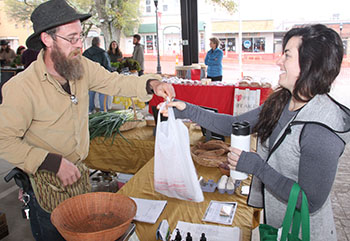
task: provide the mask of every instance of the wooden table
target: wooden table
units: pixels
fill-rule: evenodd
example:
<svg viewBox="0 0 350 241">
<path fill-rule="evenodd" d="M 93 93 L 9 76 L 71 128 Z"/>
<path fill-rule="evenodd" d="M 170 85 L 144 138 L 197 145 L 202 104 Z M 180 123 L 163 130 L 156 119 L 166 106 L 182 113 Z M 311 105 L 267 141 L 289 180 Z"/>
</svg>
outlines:
<svg viewBox="0 0 350 241">
<path fill-rule="evenodd" d="M 230 195 L 226 194 L 220 194 L 217 190 L 213 193 L 204 193 L 205 200 L 201 203 L 197 203 L 170 198 L 158 193 L 154 189 L 154 158 L 147 162 L 141 170 L 135 174 L 136 175 L 117 192 L 131 197 L 158 200 L 167 200 L 167 204 L 165 208 L 155 224 L 151 224 L 139 222 L 136 221 L 136 233 L 140 240 L 151 241 L 156 240 L 156 231 L 160 223 L 163 219 L 167 219 L 172 231 L 175 228 L 178 221 L 182 221 L 194 223 L 207 224 L 214 224 L 201 221 L 210 201 L 213 200 L 231 202 L 237 202 L 238 204 L 232 227 L 236 226 L 240 228 L 241 232 L 241 240 L 246 241 L 250 240 L 251 234 L 251 230 L 258 225 L 260 210 L 247 206 L 246 201 L 247 197 L 239 194 Z M 202 166 L 195 164 L 198 175 L 203 176 L 204 180 L 212 179 L 217 182 L 221 175 L 222 175 L 218 168 L 211 168 Z M 249 185 L 251 179 L 243 181 L 244 185 Z"/>
</svg>

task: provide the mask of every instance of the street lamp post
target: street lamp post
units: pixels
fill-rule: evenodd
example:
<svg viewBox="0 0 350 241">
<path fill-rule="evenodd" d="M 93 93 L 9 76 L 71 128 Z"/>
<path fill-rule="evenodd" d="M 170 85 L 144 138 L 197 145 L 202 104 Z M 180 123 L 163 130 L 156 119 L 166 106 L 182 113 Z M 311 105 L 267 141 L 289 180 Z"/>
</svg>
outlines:
<svg viewBox="0 0 350 241">
<path fill-rule="evenodd" d="M 156 36 L 158 37 L 156 37 L 157 45 L 157 74 L 161 74 L 160 58 L 159 49 L 159 42 L 158 25 L 158 0 L 154 0 L 154 3 L 156 8 L 155 13 L 156 11 L 156 34 L 157 32 Z"/>
</svg>

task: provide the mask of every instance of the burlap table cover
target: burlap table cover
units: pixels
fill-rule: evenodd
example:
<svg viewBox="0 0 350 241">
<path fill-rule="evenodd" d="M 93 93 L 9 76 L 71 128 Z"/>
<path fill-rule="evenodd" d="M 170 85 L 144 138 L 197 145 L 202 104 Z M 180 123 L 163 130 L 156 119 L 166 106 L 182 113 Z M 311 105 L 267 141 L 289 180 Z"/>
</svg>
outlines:
<svg viewBox="0 0 350 241">
<path fill-rule="evenodd" d="M 196 203 L 169 198 L 154 191 L 154 159 L 152 158 L 140 171 L 136 173 L 134 177 L 117 192 L 132 197 L 159 200 L 167 200 L 168 202 L 163 212 L 155 224 L 136 222 L 136 232 L 140 240 L 144 241 L 149 241 L 156 240 L 156 230 L 162 220 L 166 218 L 172 231 L 175 228 L 178 221 L 182 221 L 205 224 L 213 224 L 201 221 L 210 200 L 225 201 L 229 202 L 234 201 L 238 203 L 236 213 L 234 218 L 233 227 L 236 226 L 241 229 L 241 240 L 247 241 L 250 240 L 251 234 L 251 230 L 257 226 L 259 222 L 259 210 L 247 206 L 246 201 L 247 197 L 239 194 L 230 195 L 226 194 L 220 194 L 217 190 L 213 193 L 204 193 L 205 201 L 201 203 Z M 196 169 L 199 175 L 203 177 L 205 180 L 212 179 L 217 182 L 221 175 L 222 175 L 218 168 L 213 168 L 201 166 L 195 163 Z M 249 185 L 251 179 L 243 181 L 244 185 Z"/>
<path fill-rule="evenodd" d="M 143 121 L 135 128 L 131 130 L 122 132 L 122 134 L 128 141 L 124 140 L 120 135 L 117 135 L 113 143 L 111 138 L 104 140 L 104 137 L 97 137 L 90 141 L 89 155 L 84 161 L 85 165 L 90 168 L 104 171 L 119 172 L 131 174 L 135 174 L 139 170 L 154 156 L 155 137 L 153 135 L 153 127 L 146 126 L 146 122 Z M 192 145 L 196 143 L 200 140 L 204 140 L 199 127 L 192 123 L 189 127 L 189 133 Z"/>
</svg>

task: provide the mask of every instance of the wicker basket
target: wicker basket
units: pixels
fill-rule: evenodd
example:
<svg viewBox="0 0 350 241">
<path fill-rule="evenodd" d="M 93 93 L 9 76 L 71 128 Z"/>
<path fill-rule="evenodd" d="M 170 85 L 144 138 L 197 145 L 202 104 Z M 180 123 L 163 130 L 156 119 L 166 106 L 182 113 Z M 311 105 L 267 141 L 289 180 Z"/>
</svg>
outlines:
<svg viewBox="0 0 350 241">
<path fill-rule="evenodd" d="M 119 131 L 126 131 L 136 128 L 141 121 L 142 123 L 142 120 L 128 120 L 130 121 L 126 121 L 119 129 Z"/>
<path fill-rule="evenodd" d="M 195 149 L 196 151 L 198 147 L 197 146 L 193 146 L 192 148 L 191 146 L 191 155 L 193 160 L 200 165 L 208 167 L 218 167 L 220 163 L 222 163 L 224 161 L 222 157 L 224 156 L 208 158 L 200 157 L 195 154 L 194 155 Z"/>
<path fill-rule="evenodd" d="M 66 200 L 58 205 L 53 211 L 51 215 L 51 220 L 53 224 L 64 238 L 69 241 L 87 240 L 96 241 L 114 241 L 124 234 L 136 214 L 136 203 L 128 197 L 120 194 L 105 192 L 96 192 L 79 195 Z"/>
<path fill-rule="evenodd" d="M 134 119 L 132 120 L 126 121 L 121 127 L 120 125 L 119 131 L 125 131 L 133 129 L 137 127 L 138 125 L 142 120 L 139 120 L 137 119 L 136 108 L 135 104 L 132 97 L 131 99 L 132 105 L 134 113 Z"/>
</svg>

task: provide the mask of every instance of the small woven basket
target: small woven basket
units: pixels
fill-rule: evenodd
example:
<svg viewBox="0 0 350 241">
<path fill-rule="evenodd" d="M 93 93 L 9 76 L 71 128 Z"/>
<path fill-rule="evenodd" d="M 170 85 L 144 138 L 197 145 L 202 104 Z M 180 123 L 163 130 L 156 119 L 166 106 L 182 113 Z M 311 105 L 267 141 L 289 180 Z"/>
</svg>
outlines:
<svg viewBox="0 0 350 241">
<path fill-rule="evenodd" d="M 223 161 L 222 158 L 218 157 L 214 157 L 208 158 L 200 157 L 193 153 L 198 149 L 197 146 L 194 146 L 192 147 L 191 148 L 191 155 L 193 160 L 200 165 L 208 167 L 218 167 L 220 163 L 224 162 Z"/>
<path fill-rule="evenodd" d="M 128 197 L 120 194 L 105 192 L 94 192 L 76 196 L 68 199 L 59 204 L 53 211 L 51 215 L 51 221 L 53 224 L 64 238 L 69 241 L 87 240 L 96 241 L 113 241 L 117 239 L 125 233 L 131 222 L 136 214 L 136 203 Z"/>
<path fill-rule="evenodd" d="M 133 98 L 131 98 L 132 105 L 134 113 L 134 119 L 132 120 L 127 121 L 122 125 L 120 126 L 119 131 L 126 131 L 136 128 L 141 121 L 142 123 L 142 120 L 138 120 L 137 117 L 136 108 L 135 104 L 133 100 Z"/>
<path fill-rule="evenodd" d="M 126 121 L 121 127 L 120 125 L 119 131 L 126 131 L 136 128 L 141 121 L 142 123 L 142 120 L 128 120 L 130 121 Z"/>
</svg>

